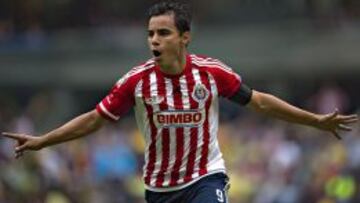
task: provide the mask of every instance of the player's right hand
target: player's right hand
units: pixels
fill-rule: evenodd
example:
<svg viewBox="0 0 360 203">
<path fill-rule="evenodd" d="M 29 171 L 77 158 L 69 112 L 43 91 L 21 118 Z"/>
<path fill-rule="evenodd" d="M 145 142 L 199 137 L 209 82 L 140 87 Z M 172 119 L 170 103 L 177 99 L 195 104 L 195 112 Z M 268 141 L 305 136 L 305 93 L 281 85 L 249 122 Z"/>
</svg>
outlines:
<svg viewBox="0 0 360 203">
<path fill-rule="evenodd" d="M 21 157 L 26 150 L 39 150 L 43 147 L 42 144 L 43 140 L 42 137 L 38 137 L 24 134 L 17 133 L 3 132 L 2 135 L 9 138 L 13 139 L 17 141 L 17 145 L 15 147 L 15 158 L 17 158 Z"/>
</svg>

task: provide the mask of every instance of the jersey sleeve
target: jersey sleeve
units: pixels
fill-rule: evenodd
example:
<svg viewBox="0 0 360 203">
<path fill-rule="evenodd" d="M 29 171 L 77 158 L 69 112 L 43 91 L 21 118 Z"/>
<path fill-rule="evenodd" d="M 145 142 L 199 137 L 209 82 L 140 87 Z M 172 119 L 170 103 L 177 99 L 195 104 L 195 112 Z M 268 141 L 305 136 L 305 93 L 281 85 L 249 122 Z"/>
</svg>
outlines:
<svg viewBox="0 0 360 203">
<path fill-rule="evenodd" d="M 119 119 L 121 115 L 125 114 L 128 111 L 133 107 L 134 103 L 134 84 L 133 80 L 132 80 L 125 75 L 125 76 L 118 81 L 113 87 L 106 97 L 99 103 L 97 104 L 96 109 L 98 113 L 107 119 L 115 121 Z"/>
<path fill-rule="evenodd" d="M 242 81 L 240 75 L 239 75 L 226 65 L 219 61 L 218 61 L 216 66 L 210 68 L 210 70 L 216 82 L 216 83 L 218 90 L 219 95 L 228 98 L 232 97 L 240 88 Z"/>
</svg>

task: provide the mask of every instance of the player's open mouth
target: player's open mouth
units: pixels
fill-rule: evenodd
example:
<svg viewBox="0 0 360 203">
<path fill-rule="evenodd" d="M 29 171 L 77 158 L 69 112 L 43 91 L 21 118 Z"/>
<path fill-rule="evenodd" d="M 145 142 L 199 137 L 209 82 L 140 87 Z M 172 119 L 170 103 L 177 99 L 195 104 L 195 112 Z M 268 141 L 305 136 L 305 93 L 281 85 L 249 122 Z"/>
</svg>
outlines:
<svg viewBox="0 0 360 203">
<path fill-rule="evenodd" d="M 154 50 L 152 51 L 154 56 L 157 57 L 159 57 L 161 54 L 161 52 L 157 50 Z"/>
</svg>

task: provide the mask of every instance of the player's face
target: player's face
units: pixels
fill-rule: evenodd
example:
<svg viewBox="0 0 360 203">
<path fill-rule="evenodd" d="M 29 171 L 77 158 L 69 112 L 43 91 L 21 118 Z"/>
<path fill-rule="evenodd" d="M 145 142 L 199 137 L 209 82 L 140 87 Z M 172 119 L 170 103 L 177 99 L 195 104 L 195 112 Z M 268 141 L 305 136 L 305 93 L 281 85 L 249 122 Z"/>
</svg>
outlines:
<svg viewBox="0 0 360 203">
<path fill-rule="evenodd" d="M 178 60 L 182 57 L 185 50 L 186 50 L 186 46 L 189 42 L 189 32 L 185 32 L 181 34 L 180 33 L 175 24 L 173 14 L 163 14 L 165 15 L 155 16 L 150 18 L 148 26 L 148 43 L 151 51 L 154 56 L 155 61 L 161 64 L 167 65 L 172 64 L 174 60 Z"/>
</svg>

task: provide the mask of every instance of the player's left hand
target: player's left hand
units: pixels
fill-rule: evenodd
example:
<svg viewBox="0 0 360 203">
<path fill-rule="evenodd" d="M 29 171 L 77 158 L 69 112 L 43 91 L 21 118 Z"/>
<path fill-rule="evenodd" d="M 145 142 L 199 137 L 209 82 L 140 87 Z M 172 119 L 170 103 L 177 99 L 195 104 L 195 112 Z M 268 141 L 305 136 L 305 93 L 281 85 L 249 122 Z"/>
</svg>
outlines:
<svg viewBox="0 0 360 203">
<path fill-rule="evenodd" d="M 335 136 L 339 139 L 341 139 L 340 134 L 339 136 L 339 131 L 350 131 L 353 129 L 348 125 L 358 121 L 358 117 L 356 114 L 348 115 L 339 115 L 337 108 L 335 111 L 329 114 L 321 115 L 320 114 L 316 125 L 314 126 L 322 130 L 329 131 Z"/>
</svg>

